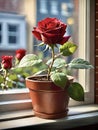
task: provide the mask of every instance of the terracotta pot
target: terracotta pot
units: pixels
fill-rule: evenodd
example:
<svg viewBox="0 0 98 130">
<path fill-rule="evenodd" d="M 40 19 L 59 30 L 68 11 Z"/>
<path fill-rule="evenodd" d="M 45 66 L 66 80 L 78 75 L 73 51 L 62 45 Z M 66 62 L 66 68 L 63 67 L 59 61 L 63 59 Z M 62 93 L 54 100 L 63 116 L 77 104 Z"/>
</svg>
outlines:
<svg viewBox="0 0 98 130">
<path fill-rule="evenodd" d="M 31 96 L 32 102 L 33 110 L 35 114 L 35 116 L 42 118 L 51 119 L 56 119 L 64 117 L 67 115 L 68 111 L 69 96 L 67 90 L 68 85 L 73 81 L 73 77 L 70 77 L 69 81 L 71 81 L 67 83 L 66 89 L 64 89 L 64 90 L 57 86 L 51 81 L 38 81 L 37 78 L 38 76 L 34 77 L 36 76 L 31 76 L 26 78 L 26 87 L 29 88 L 30 94 L 30 98 Z M 44 75 L 43 77 L 45 77 Z"/>
</svg>

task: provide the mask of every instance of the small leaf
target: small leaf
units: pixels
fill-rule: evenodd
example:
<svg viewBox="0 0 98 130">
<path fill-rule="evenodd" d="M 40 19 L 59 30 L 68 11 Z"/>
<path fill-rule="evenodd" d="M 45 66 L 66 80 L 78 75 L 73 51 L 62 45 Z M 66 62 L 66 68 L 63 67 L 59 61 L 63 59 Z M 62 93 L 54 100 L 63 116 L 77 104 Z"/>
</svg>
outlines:
<svg viewBox="0 0 98 130">
<path fill-rule="evenodd" d="M 18 66 L 19 67 L 27 67 L 36 65 L 41 63 L 43 61 L 36 56 L 37 55 L 31 54 L 27 54 L 29 55 L 25 55 L 20 62 Z"/>
<path fill-rule="evenodd" d="M 12 68 L 12 71 L 17 74 L 20 73 L 22 73 L 23 69 L 22 71 L 23 68 Z"/>
<path fill-rule="evenodd" d="M 54 72 L 53 74 L 52 72 L 51 78 L 55 85 L 56 85 L 62 88 L 65 88 L 66 84 L 68 80 L 68 79 L 64 73 Z"/>
<path fill-rule="evenodd" d="M 61 51 L 62 55 L 67 56 L 71 55 L 76 51 L 77 47 L 77 45 L 73 43 L 69 42 L 67 42 L 60 47 L 60 53 Z"/>
<path fill-rule="evenodd" d="M 7 81 L 7 85 L 10 89 L 11 88 L 13 87 L 13 83 L 11 81 Z"/>
<path fill-rule="evenodd" d="M 10 74 L 8 78 L 11 80 L 17 80 L 18 78 L 16 74 Z"/>
<path fill-rule="evenodd" d="M 67 65 L 71 68 L 78 69 L 90 69 L 94 67 L 87 61 L 83 59 L 79 58 L 78 59 L 74 59 Z"/>
<path fill-rule="evenodd" d="M 0 75 L 0 82 L 1 84 L 4 80 L 3 76 Z"/>
<path fill-rule="evenodd" d="M 46 62 L 46 65 L 50 65 L 52 61 L 52 58 L 50 59 Z"/>
<path fill-rule="evenodd" d="M 53 67 L 57 68 L 61 68 L 61 67 L 65 66 L 65 60 L 60 58 L 57 58 L 54 62 Z"/>
<path fill-rule="evenodd" d="M 84 91 L 82 86 L 80 86 L 82 85 L 76 82 L 73 82 L 68 88 L 68 92 L 70 97 L 75 100 L 78 101 L 84 101 Z"/>
</svg>

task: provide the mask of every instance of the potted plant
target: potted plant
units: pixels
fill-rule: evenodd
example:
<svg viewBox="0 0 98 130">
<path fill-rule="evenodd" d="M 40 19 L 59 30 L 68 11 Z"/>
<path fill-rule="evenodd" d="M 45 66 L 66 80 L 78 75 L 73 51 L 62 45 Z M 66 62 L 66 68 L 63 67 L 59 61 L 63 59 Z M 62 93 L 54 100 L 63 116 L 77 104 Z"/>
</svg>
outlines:
<svg viewBox="0 0 98 130">
<path fill-rule="evenodd" d="M 50 52 L 51 56 L 46 62 L 45 59 L 40 59 L 37 55 L 33 54 L 28 54 L 23 57 L 18 66 L 19 67 L 26 67 L 35 66 L 39 68 L 44 64 L 44 68 L 40 70 L 36 73 L 26 78 L 26 87 L 28 87 L 30 91 L 30 95 L 32 100 L 32 104 L 35 115 L 42 118 L 54 119 L 63 117 L 67 115 L 68 111 L 68 105 L 70 96 L 73 100 L 80 101 L 84 101 L 84 90 L 82 86 L 82 85 L 75 81 L 74 80 L 74 76 L 71 76 L 66 73 L 68 69 L 90 69 L 94 67 L 87 61 L 81 58 L 76 58 L 72 60 L 68 64 L 66 61 L 66 57 L 71 56 L 76 51 L 78 46 L 70 40 L 70 36 L 65 36 L 67 25 L 58 19 L 56 18 L 50 18 L 48 17 L 38 22 L 38 26 L 33 28 L 32 33 L 36 39 L 37 39 L 43 42 L 38 45 L 39 46 L 44 46 L 45 48 L 46 49 L 42 51 L 46 51 L 48 50 Z"/>
</svg>

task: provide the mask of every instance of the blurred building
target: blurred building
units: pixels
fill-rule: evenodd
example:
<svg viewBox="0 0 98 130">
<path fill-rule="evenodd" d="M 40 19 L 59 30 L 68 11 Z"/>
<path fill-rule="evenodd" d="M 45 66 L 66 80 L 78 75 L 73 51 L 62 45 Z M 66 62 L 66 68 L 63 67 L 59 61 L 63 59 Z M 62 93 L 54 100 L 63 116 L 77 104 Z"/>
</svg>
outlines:
<svg viewBox="0 0 98 130">
<path fill-rule="evenodd" d="M 36 17 L 35 19 L 36 14 L 35 14 L 36 12 L 34 6 L 35 8 L 35 4 L 36 0 L 0 0 L 0 56 L 3 55 L 13 55 L 15 54 L 15 50 L 21 48 L 27 49 L 27 52 L 32 52 L 33 48 L 32 40 L 32 36 L 31 32 L 32 28 L 36 21 Z"/>
</svg>

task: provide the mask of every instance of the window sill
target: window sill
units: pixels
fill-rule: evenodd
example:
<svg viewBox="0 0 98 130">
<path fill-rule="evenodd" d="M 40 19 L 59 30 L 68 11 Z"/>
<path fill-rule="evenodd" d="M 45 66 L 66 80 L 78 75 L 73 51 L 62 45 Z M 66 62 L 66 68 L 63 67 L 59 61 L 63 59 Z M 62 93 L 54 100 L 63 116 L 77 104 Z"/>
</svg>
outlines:
<svg viewBox="0 0 98 130">
<path fill-rule="evenodd" d="M 59 130 L 63 129 L 67 129 L 79 127 L 90 125 L 97 125 L 97 129 L 98 127 L 98 105 L 90 104 L 91 105 L 86 105 L 71 107 L 69 108 L 69 112 L 67 117 L 59 119 L 54 120 L 42 119 L 34 116 L 34 114 L 32 110 L 30 109 L 31 110 L 16 111 L 8 112 L 10 113 L 5 112 L 1 114 L 0 115 L 0 129 L 9 129 L 31 128 L 38 128 L 45 129 L 49 128 L 54 130 L 55 129 Z"/>
</svg>

